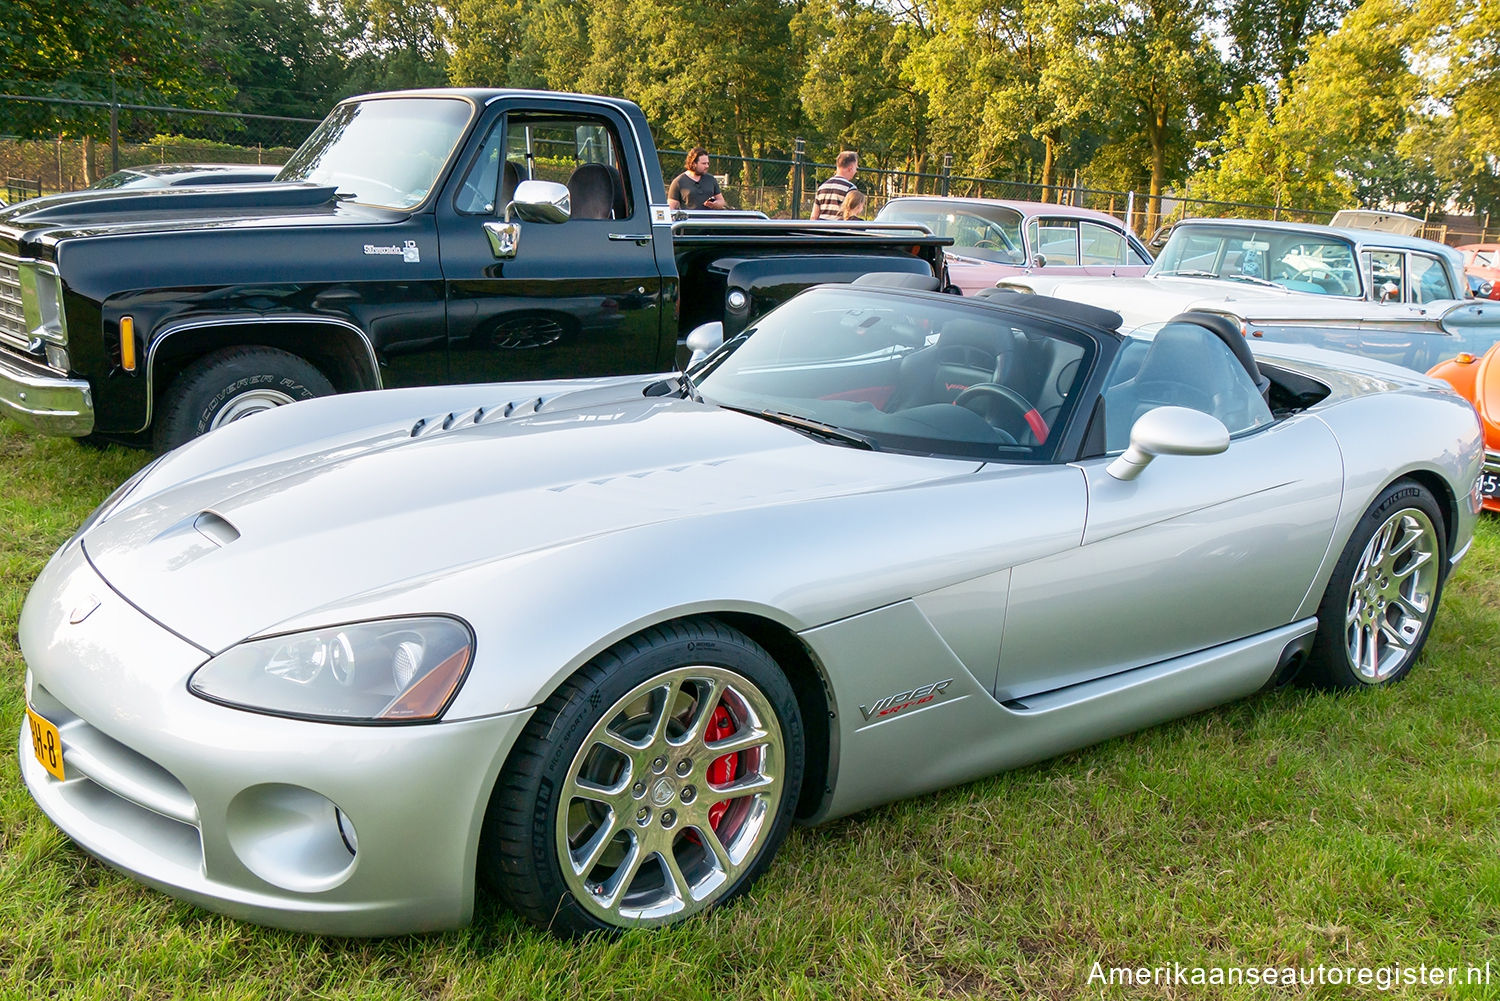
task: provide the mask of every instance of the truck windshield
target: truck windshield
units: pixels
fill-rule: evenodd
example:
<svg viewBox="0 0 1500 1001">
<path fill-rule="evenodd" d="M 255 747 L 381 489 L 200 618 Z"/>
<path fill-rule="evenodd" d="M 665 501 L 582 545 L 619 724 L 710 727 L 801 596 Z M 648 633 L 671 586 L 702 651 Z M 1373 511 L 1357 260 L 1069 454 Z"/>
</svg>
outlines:
<svg viewBox="0 0 1500 1001">
<path fill-rule="evenodd" d="M 280 181 L 306 181 L 333 186 L 359 203 L 396 208 L 410 208 L 424 201 L 462 134 L 474 110 L 468 102 L 455 98 L 390 98 L 347 103 L 337 106 L 293 155 L 276 178 Z"/>
</svg>

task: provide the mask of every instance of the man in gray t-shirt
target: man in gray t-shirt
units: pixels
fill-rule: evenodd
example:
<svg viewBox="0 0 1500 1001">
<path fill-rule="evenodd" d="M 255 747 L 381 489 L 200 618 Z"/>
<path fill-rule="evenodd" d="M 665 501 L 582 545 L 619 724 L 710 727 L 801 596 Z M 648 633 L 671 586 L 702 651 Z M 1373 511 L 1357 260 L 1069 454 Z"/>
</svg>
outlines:
<svg viewBox="0 0 1500 1001">
<path fill-rule="evenodd" d="M 685 158 L 685 170 L 672 180 L 667 190 L 668 204 L 672 209 L 726 209 L 727 205 L 715 177 L 709 173 L 709 155 L 704 148 L 695 145 Z"/>
</svg>

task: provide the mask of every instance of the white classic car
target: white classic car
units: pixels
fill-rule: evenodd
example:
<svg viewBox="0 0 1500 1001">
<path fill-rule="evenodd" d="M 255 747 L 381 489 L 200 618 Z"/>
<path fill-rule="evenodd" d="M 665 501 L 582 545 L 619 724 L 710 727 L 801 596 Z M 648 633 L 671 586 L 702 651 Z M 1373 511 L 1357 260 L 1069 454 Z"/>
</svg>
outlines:
<svg viewBox="0 0 1500 1001">
<path fill-rule="evenodd" d="M 1167 319 L 1189 309 L 1223 314 L 1238 322 L 1248 337 L 1304 343 L 1359 354 L 1421 371 L 1465 351 L 1479 356 L 1500 339 L 1500 308 L 1469 296 L 1461 257 L 1452 249 L 1430 241 L 1384 232 L 1255 220 L 1187 220 L 1178 224 L 1150 272 L 1142 278 L 1092 278 L 1035 274 L 1003 279 L 999 287 L 1045 294 L 1114 310 L 1124 316 L 1124 330 Z"/>
</svg>

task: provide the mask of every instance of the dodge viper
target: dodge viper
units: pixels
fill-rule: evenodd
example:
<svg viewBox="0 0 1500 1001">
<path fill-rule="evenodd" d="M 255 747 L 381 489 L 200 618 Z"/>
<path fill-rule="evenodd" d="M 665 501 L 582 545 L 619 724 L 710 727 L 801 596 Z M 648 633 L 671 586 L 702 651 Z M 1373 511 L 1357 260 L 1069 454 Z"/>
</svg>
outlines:
<svg viewBox="0 0 1500 1001">
<path fill-rule="evenodd" d="M 1334 690 L 1390 685 L 1411 671 L 1435 618 L 1446 575 L 1471 545 L 1484 448 L 1474 410 L 1444 386 L 1419 374 L 1298 345 L 1256 345 L 1221 317 L 1189 313 L 1125 336 L 1116 312 L 1001 290 L 969 299 L 875 282 L 804 292 L 679 374 L 584 381 L 392 390 L 309 401 L 234 423 L 157 460 L 118 489 L 54 556 L 27 597 L 18 631 L 28 669 L 19 754 L 23 779 L 40 808 L 87 852 L 165 892 L 256 923 L 366 936 L 450 927 L 469 921 L 480 886 L 529 920 L 567 934 L 668 924 L 740 896 L 769 865 L 787 830 L 1017 766 L 1294 680 Z"/>
</svg>

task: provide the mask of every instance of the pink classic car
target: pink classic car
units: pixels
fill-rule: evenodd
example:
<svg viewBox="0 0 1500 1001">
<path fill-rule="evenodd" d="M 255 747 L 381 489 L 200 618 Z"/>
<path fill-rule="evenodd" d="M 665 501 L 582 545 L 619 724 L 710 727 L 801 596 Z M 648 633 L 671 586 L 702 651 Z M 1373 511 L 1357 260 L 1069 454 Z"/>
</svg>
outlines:
<svg viewBox="0 0 1500 1001">
<path fill-rule="evenodd" d="M 1488 243 L 1462 245 L 1455 248 L 1463 255 L 1466 274 L 1471 278 L 1470 285 L 1476 296 L 1500 300 L 1500 244 Z M 1473 279 L 1478 279 L 1480 284 L 1477 288 Z"/>
<path fill-rule="evenodd" d="M 1047 203 L 968 198 L 902 197 L 889 201 L 876 218 L 881 221 L 915 222 L 925 224 L 935 235 L 954 237 L 954 244 L 946 253 L 951 281 L 969 295 L 994 285 L 1001 278 L 1039 271 L 1063 275 L 1142 276 L 1153 262 L 1143 244 L 1114 217 L 1101 212 Z"/>
</svg>

